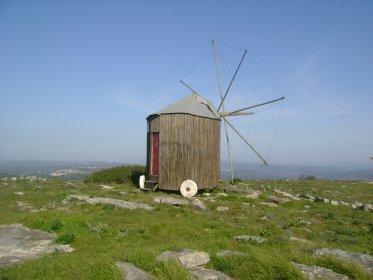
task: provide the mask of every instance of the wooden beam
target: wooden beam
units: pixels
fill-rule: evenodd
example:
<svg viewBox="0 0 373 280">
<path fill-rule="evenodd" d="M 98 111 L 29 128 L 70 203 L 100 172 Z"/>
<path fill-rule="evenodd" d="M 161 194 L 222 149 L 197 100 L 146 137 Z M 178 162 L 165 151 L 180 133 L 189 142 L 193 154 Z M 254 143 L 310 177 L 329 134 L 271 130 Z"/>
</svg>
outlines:
<svg viewBox="0 0 373 280">
<path fill-rule="evenodd" d="M 219 112 L 219 114 L 221 117 L 234 116 L 247 115 L 251 115 L 255 113 L 251 112 Z"/>
</svg>

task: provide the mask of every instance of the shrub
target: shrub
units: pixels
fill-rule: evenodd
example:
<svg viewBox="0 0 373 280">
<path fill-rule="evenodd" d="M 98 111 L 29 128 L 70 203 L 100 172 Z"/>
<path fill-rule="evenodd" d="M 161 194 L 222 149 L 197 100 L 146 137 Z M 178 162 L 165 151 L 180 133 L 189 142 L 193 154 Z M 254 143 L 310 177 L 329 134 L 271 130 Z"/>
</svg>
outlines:
<svg viewBox="0 0 373 280">
<path fill-rule="evenodd" d="M 145 174 L 145 166 L 131 165 L 133 166 L 123 166 L 106 169 L 96 172 L 87 177 L 84 182 L 87 183 L 119 183 L 117 184 L 126 183 L 131 183 L 137 185 L 141 175 Z"/>
<path fill-rule="evenodd" d="M 234 184 L 241 183 L 242 183 L 242 180 L 239 178 L 234 178 L 233 181 Z"/>
<path fill-rule="evenodd" d="M 76 236 L 72 233 L 66 233 L 58 237 L 58 240 L 57 238 L 56 242 L 64 244 L 69 244 L 74 241 L 75 237 Z"/>
<path fill-rule="evenodd" d="M 301 175 L 299 178 L 299 180 L 303 180 L 314 181 L 318 179 L 316 177 L 311 175 L 305 176 L 306 175 Z"/>
<path fill-rule="evenodd" d="M 63 228 L 63 226 L 64 226 L 62 221 L 60 220 L 54 220 L 51 225 L 50 227 L 50 231 L 57 231 Z"/>
</svg>

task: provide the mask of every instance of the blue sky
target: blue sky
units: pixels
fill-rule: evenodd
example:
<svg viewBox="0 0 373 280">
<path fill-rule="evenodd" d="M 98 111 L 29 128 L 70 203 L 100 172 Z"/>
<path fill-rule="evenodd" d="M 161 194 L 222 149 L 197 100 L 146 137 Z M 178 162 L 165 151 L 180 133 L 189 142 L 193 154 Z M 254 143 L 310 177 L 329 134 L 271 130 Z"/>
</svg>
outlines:
<svg viewBox="0 0 373 280">
<path fill-rule="evenodd" d="M 216 41 L 223 86 L 225 90 L 244 51 L 248 49 L 248 54 L 227 98 L 226 109 L 234 109 L 285 96 L 285 102 L 255 109 L 253 117 L 233 118 L 233 123 L 271 164 L 338 165 L 354 163 L 372 167 L 373 145 L 373 1 L 104 1 L 0 0 L 0 160 L 98 160 L 136 162 L 144 160 L 146 152 L 146 116 L 187 95 L 188 91 L 180 85 L 179 80 L 184 80 L 202 95 L 217 104 L 219 98 L 211 44 L 212 38 Z M 234 160 L 261 163 L 254 154 L 231 132 Z M 222 136 L 222 160 L 226 159 L 225 142 Z"/>
</svg>

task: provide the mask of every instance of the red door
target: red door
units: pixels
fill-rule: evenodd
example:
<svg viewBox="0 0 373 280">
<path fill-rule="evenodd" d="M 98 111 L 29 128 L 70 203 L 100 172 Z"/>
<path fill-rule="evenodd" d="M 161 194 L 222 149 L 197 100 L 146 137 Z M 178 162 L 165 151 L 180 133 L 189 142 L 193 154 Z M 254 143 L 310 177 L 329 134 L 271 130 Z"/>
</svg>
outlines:
<svg viewBox="0 0 373 280">
<path fill-rule="evenodd" d="M 159 133 L 157 132 L 153 133 L 152 134 L 152 175 L 158 175 L 158 167 L 159 143 Z"/>
</svg>

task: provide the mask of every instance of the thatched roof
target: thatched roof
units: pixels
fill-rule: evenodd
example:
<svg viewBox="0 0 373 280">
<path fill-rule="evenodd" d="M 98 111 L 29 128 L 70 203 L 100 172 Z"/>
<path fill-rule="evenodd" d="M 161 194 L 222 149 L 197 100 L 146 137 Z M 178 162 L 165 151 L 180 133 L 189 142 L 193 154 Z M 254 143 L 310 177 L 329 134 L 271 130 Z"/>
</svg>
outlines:
<svg viewBox="0 0 373 280">
<path fill-rule="evenodd" d="M 211 102 L 197 94 L 193 93 L 183 98 L 163 109 L 150 115 L 176 114 L 180 113 L 214 119 L 220 119 L 219 114 L 214 106 Z"/>
</svg>

